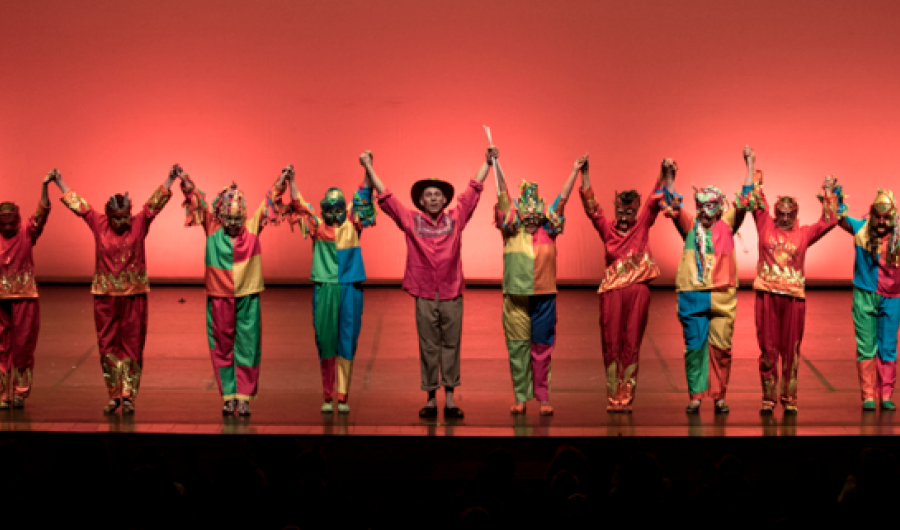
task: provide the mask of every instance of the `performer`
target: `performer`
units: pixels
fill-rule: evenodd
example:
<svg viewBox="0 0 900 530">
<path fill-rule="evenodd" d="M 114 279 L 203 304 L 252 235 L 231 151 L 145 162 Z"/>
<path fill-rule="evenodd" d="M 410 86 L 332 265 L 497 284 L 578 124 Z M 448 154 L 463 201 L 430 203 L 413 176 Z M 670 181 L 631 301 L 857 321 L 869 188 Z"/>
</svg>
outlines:
<svg viewBox="0 0 900 530">
<path fill-rule="evenodd" d="M 453 185 L 434 178 L 417 181 L 412 187 L 411 198 L 420 212 L 409 211 L 385 186 L 372 169 L 372 152 L 366 151 L 360 156 L 360 160 L 379 195 L 378 204 L 406 235 L 407 257 L 403 289 L 416 298 L 416 323 L 419 340 L 422 389 L 428 393 L 426 405 L 419 412 L 419 417 L 432 418 L 437 417 L 436 390 L 441 385 L 445 390 L 444 417 L 448 419 L 463 419 L 463 411 L 455 404 L 453 391 L 460 383 L 460 344 L 463 310 L 463 281 L 461 257 L 461 243 L 462 233 L 479 201 L 485 179 L 490 169 L 492 157 L 498 157 L 497 148 L 490 148 L 478 173 L 458 199 L 457 208 L 444 211 L 454 195 Z M 441 373 L 439 384 L 438 369 Z"/>
<path fill-rule="evenodd" d="M 0 203 L 0 273 L 0 409 L 23 408 L 25 399 L 29 396 L 33 380 L 34 358 L 40 324 L 38 292 L 34 276 L 33 248 L 42 233 L 50 212 L 50 205 L 48 197 L 48 184 L 55 178 L 56 170 L 52 170 L 43 180 L 41 195 L 36 211 L 23 228 L 18 205 L 11 202 Z"/>
<path fill-rule="evenodd" d="M 737 209 L 752 212 L 759 238 L 759 255 L 753 287 L 756 291 L 756 337 L 759 343 L 759 377 L 762 384 L 763 398 L 760 414 L 771 415 L 779 398 L 786 415 L 797 415 L 797 376 L 800 365 L 800 344 L 806 319 L 805 282 L 804 267 L 807 249 L 837 225 L 839 213 L 839 198 L 834 193 L 835 179 L 829 176 L 822 185 L 826 195 L 819 197 L 822 203 L 822 215 L 815 224 L 800 226 L 797 217 L 799 205 L 795 197 L 779 197 L 775 204 L 775 218 L 769 212 L 769 204 L 763 191 L 763 171 L 758 169 L 754 171 L 754 186 L 751 192 L 739 198 L 736 203 Z M 781 387 L 778 383 L 778 361 L 781 357 Z M 755 166 L 756 154 L 750 149 L 750 164 Z"/>
<path fill-rule="evenodd" d="M 518 201 L 510 201 L 506 184 L 501 171 L 496 171 L 499 189 L 498 202 L 495 208 L 495 224 L 503 236 L 503 323 L 516 402 L 510 409 L 512 414 L 524 414 L 526 402 L 535 397 L 540 401 L 540 415 L 553 415 L 553 408 L 550 401 L 550 362 L 555 343 L 557 317 L 556 304 L 556 273 L 557 259 L 556 238 L 564 231 L 564 209 L 578 173 L 587 162 L 587 155 L 578 159 L 560 194 L 548 209 L 538 192 L 538 185 L 524 180 L 519 187 L 521 195 Z"/>
<path fill-rule="evenodd" d="M 795 197 L 779 197 L 775 204 L 775 218 L 770 215 L 768 202 L 763 190 L 763 172 L 757 169 L 754 173 L 755 186 L 751 192 L 739 198 L 735 205 L 738 210 L 751 211 L 757 227 L 759 256 L 756 276 L 753 286 L 756 291 L 755 315 L 758 341 L 760 349 L 759 368 L 763 394 L 760 415 L 771 415 L 780 396 L 785 415 L 797 415 L 797 392 L 800 348 L 805 322 L 805 283 L 804 266 L 807 249 L 835 227 L 838 221 L 838 200 L 833 192 L 836 181 L 830 176 L 823 182 L 824 196 L 819 196 L 822 203 L 821 217 L 815 224 L 800 226 L 797 219 L 799 206 Z M 749 166 L 755 166 L 755 153 L 750 149 Z M 778 364 L 781 359 L 781 386 L 779 382 Z"/>
<path fill-rule="evenodd" d="M 367 176 L 352 198 L 352 208 L 348 211 L 344 194 L 337 188 L 330 188 L 320 202 L 321 218 L 316 216 L 312 208 L 297 191 L 293 166 L 288 166 L 287 178 L 290 184 L 292 202 L 289 208 L 283 210 L 289 217 L 291 224 L 299 223 L 305 238 L 311 235 L 313 242 L 311 279 L 314 283 L 313 308 L 313 322 L 322 378 L 324 402 L 320 410 L 324 413 L 333 413 L 333 397 L 337 397 L 339 414 L 349 414 L 348 398 L 353 362 L 357 348 L 363 309 L 363 293 L 361 284 L 366 278 L 360 245 L 361 230 L 375 224 L 375 209 L 372 200 L 372 186 Z M 276 217 L 272 220 L 277 224 L 281 217 Z M 337 391 L 335 394 L 335 376 L 337 376 Z"/>
<path fill-rule="evenodd" d="M 147 294 L 149 287 L 145 250 L 145 242 L 151 223 L 167 204 L 171 196 L 170 186 L 176 177 L 174 165 L 167 179 L 151 196 L 138 214 L 132 216 L 132 203 L 128 193 L 112 195 L 105 206 L 105 214 L 99 214 L 81 197 L 67 186 L 57 171 L 54 180 L 63 194 L 62 201 L 66 206 L 85 221 L 93 234 L 95 242 L 95 270 L 91 291 L 94 296 L 94 315 L 101 364 L 110 401 L 103 409 L 104 414 L 113 414 L 121 405 L 123 414 L 133 414 L 142 375 L 143 357 L 148 321 Z"/>
<path fill-rule="evenodd" d="M 732 361 L 732 338 L 736 313 L 737 265 L 733 238 L 744 219 L 745 211 L 729 207 L 727 198 L 718 188 L 711 186 L 695 190 L 696 217 L 689 215 L 681 207 L 681 197 L 673 192 L 674 172 L 667 177 L 665 198 L 668 216 L 672 218 L 685 243 L 676 278 L 676 290 L 678 294 L 678 316 L 683 328 L 685 343 L 685 366 L 691 400 L 685 412 L 691 414 L 698 413 L 702 397 L 714 398 L 716 413 L 729 413 L 725 398 Z M 752 190 L 754 172 L 749 147 L 744 150 L 747 172 L 741 195 L 745 195 Z"/>
<path fill-rule="evenodd" d="M 223 415 L 250 416 L 249 402 L 257 396 L 261 350 L 261 321 L 259 295 L 264 289 L 259 236 L 269 217 L 278 216 L 277 206 L 286 187 L 287 167 L 282 173 L 260 206 L 248 217 L 245 195 L 233 184 L 224 188 L 216 197 L 211 206 L 207 204 L 205 194 L 196 187 L 190 178 L 180 167 L 176 167 L 185 199 L 183 204 L 187 216 L 185 226 L 203 226 L 206 236 L 205 280 L 207 295 L 207 329 L 214 374 L 224 402 Z"/>
<path fill-rule="evenodd" d="M 848 216 L 841 219 L 840 226 L 854 236 L 856 250 L 854 270 L 854 285 L 852 311 L 857 345 L 857 366 L 864 411 L 875 411 L 877 399 L 881 399 L 881 409 L 893 411 L 897 409 L 892 397 L 896 379 L 897 339 L 900 320 L 900 225 L 895 197 L 891 191 L 879 189 L 866 218 L 856 219 Z"/>
<path fill-rule="evenodd" d="M 631 412 L 636 388 L 640 347 L 647 323 L 650 298 L 648 283 L 658 276 L 660 272 L 649 250 L 649 230 L 657 218 L 664 195 L 662 188 L 668 177 L 674 179 L 677 166 L 670 158 L 662 161 L 660 175 L 646 203 L 642 206 L 640 194 L 634 189 L 615 194 L 615 219 L 606 216 L 595 198 L 590 182 L 587 160 L 582 170 L 582 183 L 581 196 L 584 209 L 605 245 L 606 273 L 599 287 L 603 359 L 606 370 L 608 412 Z"/>
</svg>

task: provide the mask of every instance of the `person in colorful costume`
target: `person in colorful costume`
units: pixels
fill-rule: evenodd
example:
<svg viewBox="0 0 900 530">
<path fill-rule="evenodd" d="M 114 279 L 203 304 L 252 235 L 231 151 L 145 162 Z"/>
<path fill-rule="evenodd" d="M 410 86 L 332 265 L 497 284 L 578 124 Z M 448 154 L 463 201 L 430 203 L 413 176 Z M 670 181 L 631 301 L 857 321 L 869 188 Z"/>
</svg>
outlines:
<svg viewBox="0 0 900 530">
<path fill-rule="evenodd" d="M 756 292 L 755 313 L 758 343 L 760 348 L 759 368 L 763 394 L 760 415 L 771 415 L 779 399 L 786 415 L 797 415 L 797 392 L 800 349 L 805 323 L 806 310 L 804 265 L 807 249 L 834 228 L 839 220 L 839 197 L 833 192 L 836 180 L 829 176 L 823 184 L 824 196 L 820 195 L 823 210 L 819 219 L 815 224 L 799 226 L 798 218 L 799 202 L 793 197 L 777 197 L 774 218 L 769 212 L 769 205 L 763 189 L 763 171 L 756 169 L 754 173 L 754 190 L 736 200 L 736 209 L 752 212 L 757 227 L 759 256 L 756 276 L 753 287 Z M 755 154 L 751 149 L 748 161 L 751 167 L 755 165 Z M 781 385 L 779 386 L 779 357 L 781 362 Z"/>
<path fill-rule="evenodd" d="M 557 295 L 556 276 L 557 258 L 556 239 L 563 231 L 565 222 L 564 209 L 578 173 L 587 162 L 587 156 L 578 159 L 560 194 L 548 209 L 538 192 L 538 185 L 524 180 L 519 187 L 520 197 L 518 201 L 510 200 L 502 172 L 497 169 L 498 185 L 498 202 L 495 207 L 495 224 L 503 236 L 503 324 L 509 356 L 510 368 L 516 402 L 510 409 L 511 414 L 524 414 L 526 402 L 536 397 L 540 403 L 540 415 L 553 415 L 553 408 L 550 401 L 550 362 L 555 343 L 557 318 L 556 301 Z"/>
<path fill-rule="evenodd" d="M 457 201 L 457 208 L 444 211 L 454 195 L 453 185 L 436 179 L 423 179 L 414 184 L 411 191 L 411 199 L 420 212 L 407 209 L 384 185 L 372 169 L 372 153 L 366 150 L 359 158 L 379 195 L 378 204 L 384 213 L 394 221 L 406 235 L 407 257 L 402 288 L 415 298 L 416 322 L 419 341 L 422 388 L 428 395 L 426 405 L 418 412 L 421 418 L 433 418 L 437 416 L 436 393 L 438 387 L 443 385 L 445 392 L 444 418 L 449 419 L 461 419 L 465 414 L 454 402 L 454 388 L 460 384 L 460 343 L 462 327 L 464 282 L 462 273 L 461 250 L 462 233 L 477 206 L 492 159 L 498 155 L 497 148 L 489 148 L 482 166 Z"/>
<path fill-rule="evenodd" d="M 257 397 L 261 352 L 261 320 L 259 294 L 264 290 L 259 235 L 270 217 L 277 216 L 277 205 L 286 188 L 287 168 L 283 171 L 259 207 L 249 216 L 244 194 L 235 184 L 225 187 L 216 197 L 211 206 L 207 203 L 205 194 L 196 187 L 188 175 L 177 169 L 182 181 L 186 219 L 185 226 L 203 226 L 206 236 L 205 281 L 207 296 L 207 331 L 214 376 L 224 403 L 222 415 L 250 416 L 249 401 Z"/>
<path fill-rule="evenodd" d="M 149 282 L 145 250 L 145 242 L 151 223 L 167 204 L 171 196 L 170 187 L 176 177 L 174 165 L 165 182 L 157 188 L 138 213 L 132 216 L 132 202 L 127 193 L 112 195 L 105 206 L 105 214 L 98 213 L 81 197 L 67 186 L 57 172 L 54 180 L 63 193 L 62 202 L 88 225 L 94 237 L 95 245 L 95 269 L 91 290 L 94 297 L 94 314 L 101 364 L 110 402 L 102 409 L 105 414 L 112 414 L 121 406 L 123 414 L 133 414 L 142 376 L 143 358 L 148 322 L 148 302 Z"/>
<path fill-rule="evenodd" d="M 900 321 L 900 228 L 896 199 L 890 190 L 879 189 L 866 218 L 856 219 L 845 215 L 838 224 L 853 236 L 856 249 L 853 285 L 854 285 L 852 311 L 857 345 L 857 367 L 864 411 L 875 411 L 876 400 L 880 399 L 882 410 L 897 410 L 892 395 L 896 380 L 897 338 Z"/>
<path fill-rule="evenodd" d="M 43 180 L 41 196 L 34 214 L 23 228 L 18 205 L 11 202 L 0 203 L 0 409 L 23 408 L 25 399 L 29 396 L 33 381 L 34 357 L 40 324 L 39 299 L 34 274 L 33 248 L 42 233 L 50 212 L 50 203 L 48 197 L 48 184 L 55 178 L 56 170 L 52 170 Z"/>
<path fill-rule="evenodd" d="M 716 413 L 729 413 L 725 397 L 731 369 L 732 355 L 732 340 L 737 302 L 736 292 L 738 285 L 734 235 L 742 224 L 746 210 L 731 208 L 726 197 L 718 188 L 711 186 L 695 190 L 696 217 L 683 211 L 681 197 L 673 190 L 674 172 L 668 176 L 664 197 L 667 216 L 672 218 L 679 233 L 686 242 L 676 275 L 676 290 L 678 294 L 678 317 L 683 329 L 685 344 L 685 367 L 691 401 L 685 411 L 690 414 L 698 413 L 702 397 L 709 397 L 714 400 Z M 752 192 L 754 172 L 749 148 L 744 149 L 747 172 L 741 196 Z"/>
<path fill-rule="evenodd" d="M 288 179 L 290 183 L 292 203 L 286 212 L 292 225 L 299 223 L 305 238 L 312 237 L 313 245 L 311 279 L 314 283 L 313 306 L 313 322 L 322 378 L 324 401 L 320 411 L 332 414 L 334 397 L 338 402 L 338 413 L 349 414 L 348 398 L 354 358 L 357 348 L 363 309 L 363 293 L 361 284 L 366 278 L 360 245 L 362 229 L 375 225 L 375 209 L 372 197 L 372 188 L 368 178 L 352 196 L 352 207 L 349 212 L 344 194 L 339 188 L 330 188 L 320 202 L 321 217 L 317 217 L 312 208 L 298 192 L 293 167 L 289 166 Z M 335 393 L 335 378 L 338 387 Z"/>
<path fill-rule="evenodd" d="M 608 401 L 607 412 L 631 412 L 636 388 L 640 347 L 648 320 L 650 293 L 648 283 L 661 273 L 649 250 L 649 231 L 661 210 L 661 201 L 664 197 L 662 187 L 669 172 L 673 179 L 678 166 L 670 159 L 665 159 L 662 164 L 660 175 L 646 203 L 641 206 L 641 197 L 635 189 L 615 194 L 614 218 L 607 217 L 597 201 L 591 186 L 587 161 L 582 169 L 582 187 L 580 191 L 583 207 L 605 245 L 606 272 L 598 290 L 600 297 L 600 322 Z"/>
</svg>

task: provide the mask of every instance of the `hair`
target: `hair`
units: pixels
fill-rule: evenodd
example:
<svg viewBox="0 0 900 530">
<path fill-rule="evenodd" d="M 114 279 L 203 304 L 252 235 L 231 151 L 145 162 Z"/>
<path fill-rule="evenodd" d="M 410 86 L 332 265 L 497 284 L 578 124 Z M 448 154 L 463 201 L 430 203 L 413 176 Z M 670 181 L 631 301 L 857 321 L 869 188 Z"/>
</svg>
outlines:
<svg viewBox="0 0 900 530">
<path fill-rule="evenodd" d="M 618 194 L 617 198 L 624 203 L 630 203 L 640 198 L 640 194 L 635 190 L 628 190 Z"/>
</svg>

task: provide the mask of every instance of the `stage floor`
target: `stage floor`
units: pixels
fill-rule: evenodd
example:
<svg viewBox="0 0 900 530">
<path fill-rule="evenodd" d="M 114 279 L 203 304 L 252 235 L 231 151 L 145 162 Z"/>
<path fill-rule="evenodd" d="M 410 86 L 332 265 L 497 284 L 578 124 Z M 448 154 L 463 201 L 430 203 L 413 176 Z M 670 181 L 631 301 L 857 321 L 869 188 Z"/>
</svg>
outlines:
<svg viewBox="0 0 900 530">
<path fill-rule="evenodd" d="M 761 399 L 753 309 L 754 292 L 740 291 L 734 343 L 734 363 L 728 398 L 731 414 L 715 415 L 707 401 L 698 417 L 683 413 L 688 400 L 682 353 L 683 346 L 673 289 L 653 289 L 648 329 L 643 344 L 634 414 L 607 414 L 598 317 L 598 296 L 592 289 L 564 289 L 559 293 L 557 343 L 552 362 L 553 417 L 540 417 L 534 401 L 523 418 L 508 414 L 513 397 L 501 320 L 501 291 L 494 288 L 470 288 L 465 295 L 461 382 L 455 397 L 467 416 L 461 422 L 423 421 L 416 416 L 426 397 L 420 389 L 418 352 L 412 298 L 397 288 L 369 287 L 365 294 L 365 308 L 350 394 L 351 413 L 346 416 L 320 414 L 321 386 L 311 318 L 311 289 L 307 287 L 275 287 L 262 294 L 263 346 L 259 399 L 253 402 L 251 419 L 223 418 L 207 348 L 204 291 L 201 287 L 155 287 L 150 295 L 150 318 L 142 383 L 134 417 L 104 416 L 101 411 L 107 400 L 96 346 L 91 297 L 86 286 L 42 286 L 41 291 L 42 327 L 37 350 L 34 389 L 23 410 L 0 411 L 0 430 L 64 432 L 110 432 L 228 434 L 584 437 L 623 436 L 678 437 L 697 436 L 892 435 L 897 431 L 894 413 L 862 413 L 856 373 L 850 290 L 811 290 L 808 294 L 807 323 L 802 352 L 798 417 L 759 417 Z"/>
</svg>

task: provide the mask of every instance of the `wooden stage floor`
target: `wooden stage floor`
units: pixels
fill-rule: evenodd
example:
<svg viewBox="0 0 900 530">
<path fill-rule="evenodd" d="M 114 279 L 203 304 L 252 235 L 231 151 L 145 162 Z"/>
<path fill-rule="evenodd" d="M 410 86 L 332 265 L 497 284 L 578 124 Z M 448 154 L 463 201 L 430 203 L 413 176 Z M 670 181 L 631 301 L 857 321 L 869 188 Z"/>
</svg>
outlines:
<svg viewBox="0 0 900 530">
<path fill-rule="evenodd" d="M 42 286 L 41 291 L 42 328 L 37 351 L 34 389 L 23 410 L 0 411 L 0 430 L 59 432 L 131 432 L 144 433 L 438 436 L 487 437 L 683 437 L 828 435 L 895 435 L 898 420 L 892 412 L 862 413 L 857 381 L 850 290 L 810 290 L 800 372 L 799 417 L 783 418 L 779 409 L 773 419 L 759 417 L 760 395 L 752 291 L 740 291 L 734 344 L 735 358 L 728 400 L 732 413 L 716 416 L 706 401 L 700 416 L 686 416 L 687 391 L 682 356 L 682 340 L 673 289 L 654 289 L 648 328 L 643 345 L 634 414 L 607 414 L 598 320 L 598 296 L 592 289 L 564 289 L 559 293 L 557 343 L 552 363 L 552 399 L 556 412 L 553 417 L 540 417 L 533 401 L 525 417 L 513 417 L 507 412 L 513 400 L 501 320 L 501 292 L 495 288 L 470 288 L 465 296 L 461 386 L 456 395 L 466 419 L 453 423 L 420 421 L 416 413 L 425 401 L 419 386 L 419 367 L 412 299 L 395 287 L 367 287 L 359 349 L 354 367 L 349 416 L 321 415 L 321 387 L 311 319 L 311 289 L 307 287 L 274 287 L 262 294 L 263 348 L 260 393 L 249 419 L 223 418 L 207 349 L 204 290 L 199 287 L 155 287 L 150 295 L 150 319 L 142 384 L 134 417 L 105 416 L 100 412 L 107 400 L 98 359 L 90 295 L 87 286 Z"/>
</svg>

